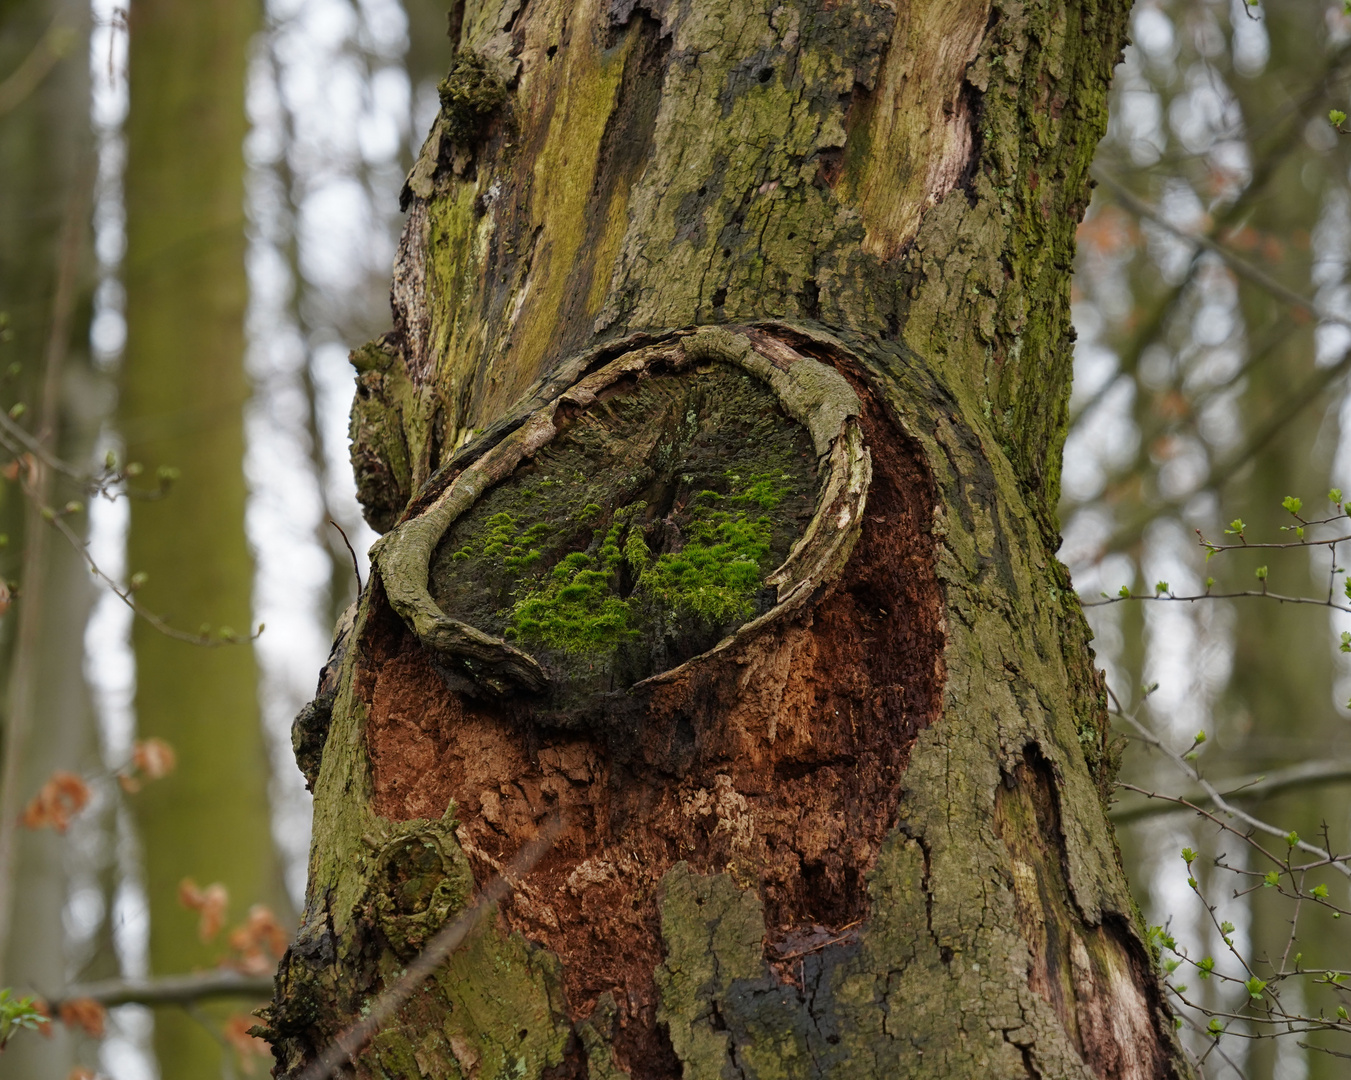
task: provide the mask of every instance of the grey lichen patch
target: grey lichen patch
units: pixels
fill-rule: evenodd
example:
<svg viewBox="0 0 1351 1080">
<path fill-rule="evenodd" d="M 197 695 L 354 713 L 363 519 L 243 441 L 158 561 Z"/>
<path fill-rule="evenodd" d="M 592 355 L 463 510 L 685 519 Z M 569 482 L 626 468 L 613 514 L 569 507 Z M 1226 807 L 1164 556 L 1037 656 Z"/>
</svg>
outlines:
<svg viewBox="0 0 1351 1080">
<path fill-rule="evenodd" d="M 741 888 L 730 874 L 697 875 L 682 861 L 664 876 L 658 896 L 666 958 L 655 973 L 659 995 L 658 1020 L 666 1024 L 686 1080 L 720 1080 L 730 1074 L 770 1080 L 803 1080 L 849 1073 L 832 1071 L 845 1065 L 835 1028 L 830 980 L 818 954 L 812 957 L 813 1002 L 809 1005 L 802 988 L 772 975 L 764 959 L 765 922 L 757 890 Z M 835 948 L 829 960 L 836 965 L 848 952 Z"/>
<path fill-rule="evenodd" d="M 720 1077 L 731 1050 L 729 1033 L 714 1026 L 715 1003 L 739 979 L 755 979 L 764 973 L 762 946 L 765 929 L 760 899 L 754 891 L 740 888 L 729 875 L 697 875 L 685 863 L 679 863 L 664 877 L 659 901 L 666 958 L 655 975 L 661 1001 L 657 1018 L 668 1025 L 673 1047 L 685 1065 L 688 1078 Z"/>
</svg>

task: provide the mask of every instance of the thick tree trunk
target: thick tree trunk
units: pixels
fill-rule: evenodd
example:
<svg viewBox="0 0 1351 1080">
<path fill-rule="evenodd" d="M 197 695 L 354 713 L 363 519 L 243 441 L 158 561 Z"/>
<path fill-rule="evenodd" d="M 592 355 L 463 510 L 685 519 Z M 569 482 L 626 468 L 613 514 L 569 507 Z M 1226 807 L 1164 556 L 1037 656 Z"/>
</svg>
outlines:
<svg viewBox="0 0 1351 1080">
<path fill-rule="evenodd" d="M 355 1075 L 444 1077 L 1171 1076 L 1186 1073 L 1103 812 L 1113 769 L 1102 693 L 1080 613 L 1055 553 L 1054 511 L 1071 365 L 1068 288 L 1073 239 L 1128 5 L 832 2 L 504 3 L 458 6 L 459 47 L 438 120 L 405 191 L 410 215 L 393 280 L 394 332 L 356 352 L 353 464 L 378 543 L 372 580 L 295 736 L 317 797 L 308 908 L 269 1019 L 281 1075 L 290 1075 L 376 994 L 551 811 L 562 815 L 563 835 L 538 870 L 359 1057 Z"/>
</svg>

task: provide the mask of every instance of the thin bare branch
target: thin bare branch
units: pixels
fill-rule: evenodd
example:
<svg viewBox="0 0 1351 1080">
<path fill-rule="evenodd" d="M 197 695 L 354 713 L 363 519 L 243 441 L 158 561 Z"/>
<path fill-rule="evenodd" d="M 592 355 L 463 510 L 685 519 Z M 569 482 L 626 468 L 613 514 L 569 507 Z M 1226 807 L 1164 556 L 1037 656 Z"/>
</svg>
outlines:
<svg viewBox="0 0 1351 1080">
<path fill-rule="evenodd" d="M 1311 786 L 1326 785 L 1351 781 L 1351 762 L 1310 762 L 1264 774 L 1247 776 L 1225 782 L 1222 793 L 1226 799 L 1261 799 L 1295 788 L 1306 789 Z M 1119 825 L 1166 814 L 1191 811 L 1195 807 L 1209 807 L 1213 805 L 1204 789 L 1194 786 L 1177 796 L 1162 796 L 1133 787 L 1134 798 L 1117 803 L 1109 815 Z"/>
<path fill-rule="evenodd" d="M 1254 830 L 1285 839 L 1294 835 L 1278 828 L 1234 806 L 1181 755 L 1172 749 L 1133 713 L 1127 713 L 1109 687 L 1108 692 L 1118 711 L 1116 715 L 1136 729 L 1142 739 L 1166 755 L 1195 784 L 1202 789 L 1217 811 L 1242 822 Z M 1297 838 L 1292 846 L 1323 860 L 1343 875 L 1351 878 L 1351 870 L 1344 859 L 1337 859 L 1324 849 Z M 1214 816 L 1200 807 L 1192 806 L 1197 812 L 1209 817 Z"/>
<path fill-rule="evenodd" d="M 52 1009 L 58 1009 L 63 1002 L 79 999 L 93 1000 L 106 1007 L 128 1004 L 185 1006 L 203 1001 L 236 997 L 266 999 L 271 997 L 274 987 L 274 975 L 247 975 L 229 968 L 185 975 L 144 978 L 113 979 L 67 987 L 60 996 L 49 1000 Z"/>
<path fill-rule="evenodd" d="M 1182 229 L 1166 219 L 1156 208 L 1136 195 L 1119 178 L 1096 166 L 1092 171 L 1093 177 L 1112 192 L 1114 198 L 1134 214 L 1151 221 L 1181 240 L 1198 246 L 1218 256 L 1238 274 L 1285 303 L 1304 311 L 1316 318 L 1351 328 L 1351 319 L 1323 308 L 1314 301 L 1290 288 L 1234 252 L 1207 236 Z"/>
</svg>

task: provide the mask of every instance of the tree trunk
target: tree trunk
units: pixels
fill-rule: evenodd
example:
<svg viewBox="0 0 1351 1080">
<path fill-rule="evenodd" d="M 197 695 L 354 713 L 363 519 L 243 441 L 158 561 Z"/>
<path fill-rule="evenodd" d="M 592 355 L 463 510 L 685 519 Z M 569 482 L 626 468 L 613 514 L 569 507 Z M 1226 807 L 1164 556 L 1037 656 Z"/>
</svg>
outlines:
<svg viewBox="0 0 1351 1080">
<path fill-rule="evenodd" d="M 393 276 L 394 331 L 358 351 L 352 454 L 364 507 L 379 530 L 372 578 L 296 731 L 297 752 L 317 795 L 307 911 L 268 1020 L 281 1075 L 290 1075 L 349 1022 L 552 811 L 562 816 L 562 836 L 538 869 L 359 1056 L 357 1077 L 1182 1076 L 1186 1071 L 1103 811 L 1114 772 L 1102 691 L 1078 607 L 1056 553 L 1054 513 L 1071 366 L 1068 290 L 1073 240 L 1128 6 L 839 3 L 468 3 L 452 13 L 459 44 L 438 119 L 404 193 L 410 215 Z"/>
<path fill-rule="evenodd" d="M 118 408 L 128 459 L 145 467 L 140 487 L 153 489 L 161 467 L 181 472 L 166 500 L 132 500 L 127 569 L 149 575 L 138 595 L 146 607 L 189 633 L 229 627 L 242 638 L 249 633 L 253 567 L 245 536 L 244 407 L 248 392 L 244 369 L 246 308 L 244 190 L 245 82 L 250 42 L 262 19 L 257 3 L 229 0 L 184 4 L 171 0 L 136 0 L 130 10 L 126 287 L 128 335 Z M 137 734 L 166 739 L 179 754 L 176 773 L 133 796 L 145 861 L 151 974 L 178 974 L 215 965 L 228 950 L 222 936 L 199 941 L 197 915 L 179 903 L 179 881 L 223 882 L 230 895 L 232 921 L 240 921 L 252 903 L 285 904 L 279 859 L 272 843 L 267 791 L 268 763 L 259 710 L 255 659 L 248 643 L 205 648 L 170 639 L 138 619 L 134 626 Z M 208 1027 L 179 1009 L 156 1011 L 155 1051 L 164 1080 L 213 1075 L 221 1071 L 222 1048 Z"/>
<path fill-rule="evenodd" d="M 49 0 L 0 4 L 0 82 L 59 43 L 49 69 L 20 100 L 0 104 L 0 159 L 8 163 L 0 192 L 0 310 L 9 316 L 8 332 L 0 335 L 0 368 L 23 367 L 6 381 L 4 408 L 22 400 L 27 408 L 23 421 L 48 449 L 68 461 L 84 462 L 90 455 L 100 420 L 87 348 L 91 258 L 87 227 L 93 164 L 89 146 L 88 12 Z M 82 637 L 96 594 L 82 557 L 61 538 L 16 484 L 6 484 L 0 499 L 0 529 L 7 541 L 0 565 L 5 579 L 19 582 L 17 602 L 0 624 L 4 689 L 3 792 L 0 796 L 0 986 L 60 988 L 75 969 L 88 970 L 89 941 L 72 935 L 68 905 L 74 893 L 97 883 L 104 866 L 81 866 L 71 856 L 71 845 L 93 841 L 102 824 L 81 820 L 67 837 L 21 827 L 22 809 L 56 769 L 94 774 L 101 765 L 96 728 L 83 672 Z M 65 1076 L 78 1059 L 78 1039 L 56 1025 L 49 1039 L 15 1039 L 0 1058 L 0 1077 Z M 57 508 L 85 494 L 50 470 L 31 479 L 32 495 Z M 71 515 L 66 524 L 82 532 L 84 517 Z"/>
</svg>

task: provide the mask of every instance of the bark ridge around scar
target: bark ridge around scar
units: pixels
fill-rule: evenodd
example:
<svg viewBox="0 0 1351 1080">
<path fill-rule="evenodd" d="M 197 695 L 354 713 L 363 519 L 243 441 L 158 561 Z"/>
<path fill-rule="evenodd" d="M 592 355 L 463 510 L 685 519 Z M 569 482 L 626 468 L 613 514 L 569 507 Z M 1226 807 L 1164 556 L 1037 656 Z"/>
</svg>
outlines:
<svg viewBox="0 0 1351 1080">
<path fill-rule="evenodd" d="M 512 687 L 538 693 L 549 686 L 549 676 L 539 662 L 525 650 L 442 611 L 428 589 L 433 553 L 454 523 L 494 485 L 502 483 L 558 434 L 560 417 L 589 406 L 618 383 L 644 378 L 657 366 L 679 372 L 718 362 L 744 370 L 768 386 L 783 409 L 808 431 L 822 475 L 815 498 L 815 513 L 781 564 L 765 580 L 777 589 L 776 603 L 702 655 L 711 655 L 728 647 L 736 636 L 756 632 L 795 610 L 841 568 L 856 543 L 865 510 L 871 467 L 858 422 L 860 403 L 852 387 L 838 372 L 783 345 L 760 352 L 753 338 L 723 327 L 704 327 L 620 356 L 584 378 L 542 407 L 521 417 L 514 429 L 475 460 L 467 463 L 432 504 L 382 537 L 372 549 L 373 561 L 390 604 L 429 649 L 463 659 L 472 678 L 495 694 Z M 657 671 L 650 678 L 670 678 L 670 672 Z"/>
</svg>

